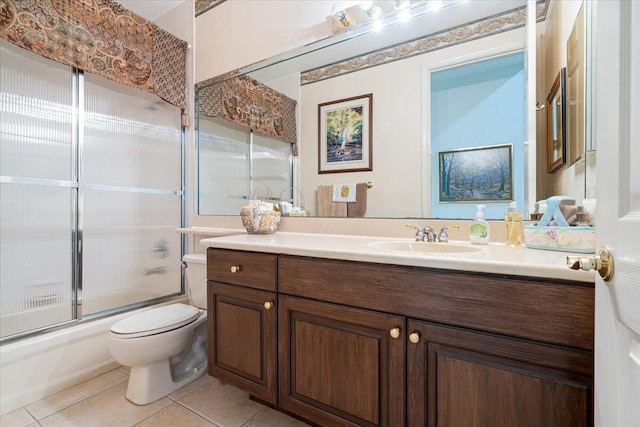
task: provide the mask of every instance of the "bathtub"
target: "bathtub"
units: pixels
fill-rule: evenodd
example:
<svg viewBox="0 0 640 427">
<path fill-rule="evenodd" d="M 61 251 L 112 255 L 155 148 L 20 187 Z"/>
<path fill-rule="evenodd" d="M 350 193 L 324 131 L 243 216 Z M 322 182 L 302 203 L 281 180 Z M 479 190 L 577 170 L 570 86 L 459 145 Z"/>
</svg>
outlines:
<svg viewBox="0 0 640 427">
<path fill-rule="evenodd" d="M 133 313 L 151 308 L 146 307 L 140 309 L 103 318 L 80 323 L 50 332 L 2 344 L 0 348 L 0 409 L 3 414 L 36 401 L 74 385 L 102 374 L 119 366 L 109 354 L 107 334 L 111 326 L 117 321 Z M 164 303 L 188 302 L 188 298 L 183 296 Z"/>
</svg>

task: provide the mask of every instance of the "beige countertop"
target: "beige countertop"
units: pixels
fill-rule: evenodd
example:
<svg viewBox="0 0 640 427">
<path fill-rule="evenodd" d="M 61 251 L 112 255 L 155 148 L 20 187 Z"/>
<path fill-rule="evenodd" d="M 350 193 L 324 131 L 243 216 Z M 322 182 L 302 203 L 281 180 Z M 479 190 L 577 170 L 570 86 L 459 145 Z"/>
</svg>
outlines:
<svg viewBox="0 0 640 427">
<path fill-rule="evenodd" d="M 571 280 L 591 283 L 595 283 L 595 272 L 573 271 L 566 266 L 566 257 L 575 254 L 563 252 L 532 249 L 524 247 L 508 247 L 504 244 L 494 243 L 487 245 L 472 245 L 468 242 L 454 241 L 447 243 L 435 243 L 427 245 L 456 245 L 478 250 L 474 252 L 436 252 L 416 252 L 385 248 L 386 242 L 395 242 L 407 246 L 414 241 L 410 238 L 399 238 L 312 233 L 286 232 L 279 231 L 273 234 L 240 234 L 201 239 L 200 245 L 205 247 L 314 257 L 367 262 L 479 272 Z"/>
</svg>

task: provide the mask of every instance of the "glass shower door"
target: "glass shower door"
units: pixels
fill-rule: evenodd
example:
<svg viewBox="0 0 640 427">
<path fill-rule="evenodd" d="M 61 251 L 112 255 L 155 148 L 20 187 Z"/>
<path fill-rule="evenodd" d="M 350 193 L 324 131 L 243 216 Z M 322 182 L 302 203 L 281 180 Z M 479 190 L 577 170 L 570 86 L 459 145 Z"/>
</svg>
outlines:
<svg viewBox="0 0 640 427">
<path fill-rule="evenodd" d="M 71 68 L 48 60 L 0 40 L 0 177 L 0 337 L 6 337 L 74 320 L 74 258 L 75 201 L 77 188 L 75 157 L 73 77 Z"/>
<path fill-rule="evenodd" d="M 93 75 L 85 75 L 85 111 L 83 137 L 84 168 L 81 185 L 83 232 L 82 316 L 85 316 L 170 295 L 181 293 L 181 239 L 175 228 L 181 223 L 181 191 L 182 157 L 180 109 L 171 105 L 148 93 L 126 87 Z"/>
</svg>

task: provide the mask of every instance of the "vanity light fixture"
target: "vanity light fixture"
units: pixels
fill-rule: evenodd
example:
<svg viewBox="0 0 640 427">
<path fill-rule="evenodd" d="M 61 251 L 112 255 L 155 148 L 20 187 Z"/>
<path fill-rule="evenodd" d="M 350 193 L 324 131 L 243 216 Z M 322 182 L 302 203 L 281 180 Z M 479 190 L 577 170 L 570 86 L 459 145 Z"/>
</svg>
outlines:
<svg viewBox="0 0 640 427">
<path fill-rule="evenodd" d="M 420 6 L 423 14 L 425 10 L 428 12 L 435 12 L 447 5 L 456 3 L 463 0 L 361 0 L 357 1 L 339 1 L 334 4 L 331 9 L 331 14 L 327 17 L 331 24 L 334 34 L 341 32 L 345 30 L 350 30 L 363 24 L 371 23 L 373 28 L 377 31 L 393 21 L 397 22 L 409 20 L 415 11 L 414 6 Z"/>
<path fill-rule="evenodd" d="M 351 23 L 347 17 L 346 11 L 344 7 L 341 3 L 337 3 L 332 6 L 331 16 L 333 20 L 338 22 L 345 28 L 350 27 Z"/>
</svg>

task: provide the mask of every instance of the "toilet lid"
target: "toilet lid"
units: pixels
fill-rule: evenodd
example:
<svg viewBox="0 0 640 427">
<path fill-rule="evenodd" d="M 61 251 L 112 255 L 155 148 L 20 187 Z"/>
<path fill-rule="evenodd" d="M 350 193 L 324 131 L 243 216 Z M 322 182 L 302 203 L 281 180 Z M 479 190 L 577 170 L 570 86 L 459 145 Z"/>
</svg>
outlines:
<svg viewBox="0 0 640 427">
<path fill-rule="evenodd" d="M 143 336 L 161 333 L 184 326 L 196 320 L 199 316 L 201 311 L 196 307 L 179 303 L 169 305 L 151 309 L 130 316 L 115 323 L 111 328 L 111 332 L 119 335 L 136 336 Z"/>
</svg>

